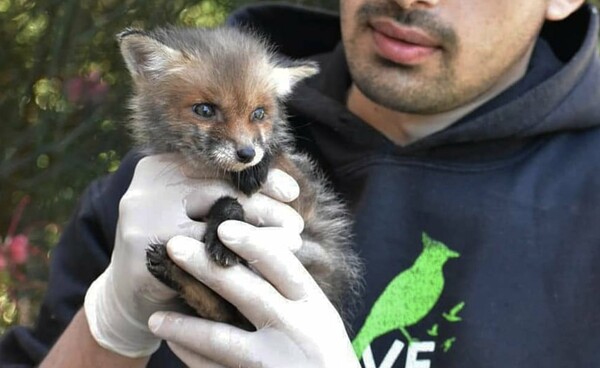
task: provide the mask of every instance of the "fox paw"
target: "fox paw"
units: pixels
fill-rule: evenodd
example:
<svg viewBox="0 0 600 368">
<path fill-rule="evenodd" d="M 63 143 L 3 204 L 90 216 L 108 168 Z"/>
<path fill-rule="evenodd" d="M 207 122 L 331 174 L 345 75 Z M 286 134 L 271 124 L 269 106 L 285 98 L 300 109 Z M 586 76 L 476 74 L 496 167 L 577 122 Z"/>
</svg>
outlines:
<svg viewBox="0 0 600 368">
<path fill-rule="evenodd" d="M 224 267 L 228 267 L 239 263 L 242 261 L 240 257 L 225 246 L 218 237 L 217 230 L 218 226 L 223 222 L 227 220 L 236 220 L 243 221 L 244 217 L 244 212 L 240 203 L 235 199 L 231 197 L 222 197 L 214 203 L 207 216 L 207 225 L 204 240 L 208 256 L 218 264 Z"/>
<path fill-rule="evenodd" d="M 174 278 L 174 272 L 178 267 L 168 256 L 165 244 L 150 244 L 146 250 L 146 265 L 149 272 L 156 278 L 164 284 L 177 291 L 181 289 L 181 285 Z"/>
</svg>

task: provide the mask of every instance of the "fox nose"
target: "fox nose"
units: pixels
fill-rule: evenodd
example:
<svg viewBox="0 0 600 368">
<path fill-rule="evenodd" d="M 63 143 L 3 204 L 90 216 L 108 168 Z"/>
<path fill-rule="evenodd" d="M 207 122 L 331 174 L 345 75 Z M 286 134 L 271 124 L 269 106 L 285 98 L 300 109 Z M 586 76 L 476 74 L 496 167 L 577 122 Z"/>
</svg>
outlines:
<svg viewBox="0 0 600 368">
<path fill-rule="evenodd" d="M 243 163 L 248 163 L 252 161 L 256 154 L 254 148 L 250 147 L 243 147 L 245 148 L 238 149 L 236 153 L 237 155 L 238 161 L 239 161 Z"/>
</svg>

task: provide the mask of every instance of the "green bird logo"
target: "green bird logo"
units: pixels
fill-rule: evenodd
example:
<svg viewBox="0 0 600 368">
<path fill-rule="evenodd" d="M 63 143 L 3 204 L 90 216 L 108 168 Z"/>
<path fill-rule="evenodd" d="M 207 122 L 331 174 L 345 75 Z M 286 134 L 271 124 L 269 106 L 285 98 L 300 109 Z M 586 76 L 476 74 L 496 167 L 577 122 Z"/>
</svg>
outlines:
<svg viewBox="0 0 600 368">
<path fill-rule="evenodd" d="M 353 341 L 353 349 L 360 359 L 367 346 L 377 338 L 394 330 L 399 330 L 406 338 L 408 342 L 414 341 L 406 329 L 417 323 L 431 312 L 441 295 L 444 288 L 444 276 L 442 270 L 445 263 L 452 258 L 458 258 L 460 254 L 452 250 L 442 243 L 431 238 L 423 232 L 422 237 L 423 250 L 412 266 L 398 275 L 388 284 L 383 292 L 375 302 L 364 324 Z"/>
</svg>

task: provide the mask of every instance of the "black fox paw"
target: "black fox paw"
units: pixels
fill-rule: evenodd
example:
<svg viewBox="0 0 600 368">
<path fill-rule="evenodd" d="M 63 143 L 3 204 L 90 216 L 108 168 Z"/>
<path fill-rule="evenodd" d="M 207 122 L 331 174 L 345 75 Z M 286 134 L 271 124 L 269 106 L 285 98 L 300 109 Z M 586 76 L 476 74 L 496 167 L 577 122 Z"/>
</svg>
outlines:
<svg viewBox="0 0 600 368">
<path fill-rule="evenodd" d="M 223 222 L 227 220 L 236 220 L 243 221 L 244 217 L 244 212 L 240 203 L 235 199 L 231 197 L 222 197 L 213 204 L 207 216 L 207 225 L 204 240 L 207 252 L 210 258 L 218 264 L 224 267 L 228 267 L 239 263 L 243 260 L 240 257 L 225 246 L 218 237 L 217 230 L 218 226 Z"/>
<path fill-rule="evenodd" d="M 165 244 L 150 244 L 146 250 L 146 267 L 153 276 L 166 285 L 175 290 L 180 290 L 180 284 L 173 279 L 173 270 L 178 267 L 168 256 Z"/>
<path fill-rule="evenodd" d="M 210 258 L 215 262 L 223 267 L 227 267 L 232 266 L 241 262 L 240 257 L 225 246 L 217 238 L 213 241 L 207 242 L 206 245 L 207 252 Z"/>
</svg>

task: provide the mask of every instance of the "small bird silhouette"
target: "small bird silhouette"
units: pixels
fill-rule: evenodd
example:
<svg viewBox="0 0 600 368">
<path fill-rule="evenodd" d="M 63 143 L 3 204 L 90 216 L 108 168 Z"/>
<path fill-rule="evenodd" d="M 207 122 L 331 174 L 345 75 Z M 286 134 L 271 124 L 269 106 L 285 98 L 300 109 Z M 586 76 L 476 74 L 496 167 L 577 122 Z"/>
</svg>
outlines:
<svg viewBox="0 0 600 368">
<path fill-rule="evenodd" d="M 432 329 L 427 330 L 427 334 L 431 336 L 435 337 L 439 335 L 439 326 L 438 324 L 434 324 L 431 328 Z"/>
<path fill-rule="evenodd" d="M 446 320 L 453 323 L 462 321 L 462 319 L 458 314 L 464 307 L 466 302 L 462 302 L 458 304 L 447 313 L 445 311 L 442 315 Z"/>
<path fill-rule="evenodd" d="M 399 329 L 409 342 L 413 341 L 406 328 L 417 323 L 427 315 L 433 308 L 441 295 L 444 288 L 444 278 L 442 270 L 445 263 L 451 258 L 458 258 L 460 254 L 450 249 L 442 243 L 432 239 L 423 232 L 422 236 L 423 250 L 412 266 L 398 275 L 388 284 L 383 292 L 375 302 L 363 326 L 353 341 L 353 348 L 358 357 L 361 357 L 366 347 L 377 338 L 394 330 Z"/>
</svg>

